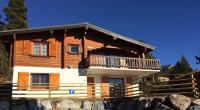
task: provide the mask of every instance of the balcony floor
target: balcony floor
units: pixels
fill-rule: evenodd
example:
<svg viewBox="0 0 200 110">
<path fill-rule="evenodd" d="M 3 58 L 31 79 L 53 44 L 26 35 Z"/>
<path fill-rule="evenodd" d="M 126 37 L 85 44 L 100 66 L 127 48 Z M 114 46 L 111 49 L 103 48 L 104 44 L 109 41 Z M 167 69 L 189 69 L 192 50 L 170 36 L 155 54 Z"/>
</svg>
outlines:
<svg viewBox="0 0 200 110">
<path fill-rule="evenodd" d="M 160 70 L 156 70 L 142 69 L 136 69 L 120 68 L 113 68 L 99 67 L 95 66 L 95 67 L 92 66 L 88 68 L 87 71 L 87 75 L 94 75 L 107 76 L 111 75 L 115 76 L 113 75 L 122 76 L 132 76 L 136 78 L 139 78 L 150 75 L 154 73 L 160 72 Z"/>
</svg>

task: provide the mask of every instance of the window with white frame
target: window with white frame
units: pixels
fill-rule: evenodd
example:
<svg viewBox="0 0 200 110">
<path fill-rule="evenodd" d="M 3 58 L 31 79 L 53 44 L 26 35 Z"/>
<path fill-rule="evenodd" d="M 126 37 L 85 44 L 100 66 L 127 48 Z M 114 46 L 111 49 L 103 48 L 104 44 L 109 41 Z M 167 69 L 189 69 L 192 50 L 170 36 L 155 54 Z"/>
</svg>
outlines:
<svg viewBox="0 0 200 110">
<path fill-rule="evenodd" d="M 69 45 L 70 53 L 72 54 L 76 54 L 74 55 L 78 54 L 79 50 L 79 45 L 78 45 L 72 44 L 74 45 Z"/>
<path fill-rule="evenodd" d="M 48 43 L 36 42 L 34 42 L 33 47 L 34 47 L 33 54 L 33 55 L 42 56 L 48 56 Z"/>
<path fill-rule="evenodd" d="M 45 73 L 40 73 L 42 74 L 38 73 L 31 73 L 31 86 L 34 87 L 48 87 L 49 85 L 49 74 Z"/>
</svg>

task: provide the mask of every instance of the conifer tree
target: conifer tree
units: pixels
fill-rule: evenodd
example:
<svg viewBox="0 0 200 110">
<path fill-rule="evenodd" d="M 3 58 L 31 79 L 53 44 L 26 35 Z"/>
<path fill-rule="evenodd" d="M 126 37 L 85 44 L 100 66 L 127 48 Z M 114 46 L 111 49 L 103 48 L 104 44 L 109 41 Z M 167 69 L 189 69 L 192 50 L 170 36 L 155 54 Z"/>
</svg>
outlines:
<svg viewBox="0 0 200 110">
<path fill-rule="evenodd" d="M 27 10 L 25 0 L 9 0 L 8 7 L 7 5 L 4 9 L 4 13 L 6 14 L 6 19 L 7 23 L 6 25 L 6 29 L 11 30 L 11 29 L 15 29 L 28 28 L 27 12 Z"/>
<path fill-rule="evenodd" d="M 195 63 L 200 64 L 200 56 L 195 56 L 195 57 L 197 61 L 197 62 Z M 200 49 L 200 48 L 199 47 L 199 49 Z"/>
<path fill-rule="evenodd" d="M 172 73 L 175 74 L 184 74 L 190 72 L 194 71 L 193 70 L 187 60 L 185 56 L 182 56 L 180 60 L 178 61 L 177 62 L 175 65 Z"/>
<path fill-rule="evenodd" d="M 9 56 L 1 40 L 0 41 L 0 77 L 1 75 L 0 81 L 4 81 L 2 80 L 6 81 L 11 80 L 12 74 L 12 69 L 10 65 L 9 57 L 7 56 Z"/>
<path fill-rule="evenodd" d="M 2 18 L 0 14 L 0 30 L 1 32 L 4 28 L 4 21 L 3 23 Z"/>
</svg>

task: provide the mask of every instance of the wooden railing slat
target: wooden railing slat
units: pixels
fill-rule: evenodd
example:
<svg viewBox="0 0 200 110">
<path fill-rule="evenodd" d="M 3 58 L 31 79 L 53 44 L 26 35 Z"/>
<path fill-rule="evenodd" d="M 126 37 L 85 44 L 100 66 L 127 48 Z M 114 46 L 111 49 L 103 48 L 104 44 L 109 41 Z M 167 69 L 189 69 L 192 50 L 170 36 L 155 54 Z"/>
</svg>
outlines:
<svg viewBox="0 0 200 110">
<path fill-rule="evenodd" d="M 94 66 L 109 67 L 120 68 L 137 69 L 153 69 L 157 70 L 160 69 L 160 61 L 156 59 L 148 59 L 138 58 L 124 57 L 112 56 L 96 55 L 90 55 L 89 58 L 89 66 Z"/>
</svg>

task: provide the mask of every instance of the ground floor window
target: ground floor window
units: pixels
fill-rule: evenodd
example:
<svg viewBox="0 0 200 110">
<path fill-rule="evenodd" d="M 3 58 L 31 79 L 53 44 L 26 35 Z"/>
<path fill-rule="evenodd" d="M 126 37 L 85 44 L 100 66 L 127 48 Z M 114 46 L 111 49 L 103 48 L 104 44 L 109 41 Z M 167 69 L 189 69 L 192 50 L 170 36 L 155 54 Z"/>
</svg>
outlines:
<svg viewBox="0 0 200 110">
<path fill-rule="evenodd" d="M 31 76 L 31 83 L 32 87 L 47 87 L 48 89 L 49 83 L 49 74 L 46 74 L 42 73 L 44 74 L 32 73 Z"/>
</svg>

